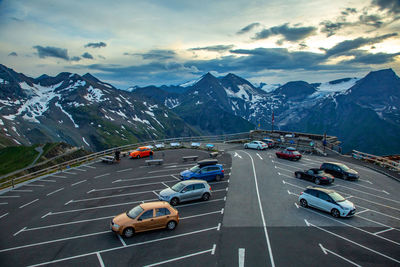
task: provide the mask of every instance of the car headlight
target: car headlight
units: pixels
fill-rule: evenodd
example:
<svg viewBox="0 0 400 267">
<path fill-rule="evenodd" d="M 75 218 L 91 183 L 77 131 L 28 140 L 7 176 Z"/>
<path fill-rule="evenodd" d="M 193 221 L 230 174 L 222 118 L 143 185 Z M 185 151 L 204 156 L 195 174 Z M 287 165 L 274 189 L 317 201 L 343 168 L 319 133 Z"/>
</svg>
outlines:
<svg viewBox="0 0 400 267">
<path fill-rule="evenodd" d="M 119 228 L 121 226 L 114 223 L 113 225 L 113 229 L 114 228 L 118 230 Z"/>
</svg>

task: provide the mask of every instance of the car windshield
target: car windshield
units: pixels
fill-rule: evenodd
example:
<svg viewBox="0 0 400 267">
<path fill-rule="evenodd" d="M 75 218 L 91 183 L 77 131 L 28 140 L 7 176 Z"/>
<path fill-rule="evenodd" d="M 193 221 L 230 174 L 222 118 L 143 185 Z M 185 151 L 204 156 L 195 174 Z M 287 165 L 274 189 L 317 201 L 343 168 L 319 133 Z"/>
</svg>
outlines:
<svg viewBox="0 0 400 267">
<path fill-rule="evenodd" d="M 178 183 L 173 186 L 170 188 L 174 191 L 179 192 L 186 186 L 182 183 Z"/>
<path fill-rule="evenodd" d="M 195 165 L 197 166 L 195 166 L 191 168 L 190 169 L 191 172 L 196 172 L 200 169 L 199 166 Z"/>
<path fill-rule="evenodd" d="M 324 174 L 324 171 L 322 170 L 317 170 L 316 173 L 319 174 Z"/>
<path fill-rule="evenodd" d="M 350 168 L 343 164 L 341 164 L 340 167 L 345 171 L 349 171 L 350 169 Z"/>
<path fill-rule="evenodd" d="M 142 151 L 140 150 L 142 149 L 138 148 L 134 151 Z"/>
<path fill-rule="evenodd" d="M 293 154 L 295 155 L 299 155 L 301 154 L 297 151 L 293 151 Z"/>
<path fill-rule="evenodd" d="M 142 211 L 143 213 L 143 209 L 140 205 L 138 206 L 137 206 L 126 212 L 127 216 L 133 219 L 137 217 Z"/>
<path fill-rule="evenodd" d="M 345 198 L 344 198 L 339 194 L 335 192 L 332 193 L 328 195 L 336 202 L 341 202 L 345 201 Z"/>
</svg>

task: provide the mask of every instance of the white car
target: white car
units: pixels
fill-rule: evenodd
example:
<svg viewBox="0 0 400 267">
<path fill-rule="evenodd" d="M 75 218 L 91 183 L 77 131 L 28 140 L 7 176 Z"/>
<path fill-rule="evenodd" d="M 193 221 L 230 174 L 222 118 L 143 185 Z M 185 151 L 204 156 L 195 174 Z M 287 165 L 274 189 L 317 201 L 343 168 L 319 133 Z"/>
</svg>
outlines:
<svg viewBox="0 0 400 267">
<path fill-rule="evenodd" d="M 356 213 L 356 209 L 353 203 L 347 200 L 335 191 L 322 188 L 314 187 L 308 187 L 305 191 L 300 194 L 299 199 L 300 205 L 305 208 L 309 206 L 331 213 L 332 216 L 337 218 L 340 217 L 351 217 Z"/>
<path fill-rule="evenodd" d="M 245 143 L 244 146 L 245 149 L 251 148 L 252 149 L 263 150 L 268 148 L 268 145 L 265 143 L 261 141 L 253 141 L 249 143 Z"/>
</svg>

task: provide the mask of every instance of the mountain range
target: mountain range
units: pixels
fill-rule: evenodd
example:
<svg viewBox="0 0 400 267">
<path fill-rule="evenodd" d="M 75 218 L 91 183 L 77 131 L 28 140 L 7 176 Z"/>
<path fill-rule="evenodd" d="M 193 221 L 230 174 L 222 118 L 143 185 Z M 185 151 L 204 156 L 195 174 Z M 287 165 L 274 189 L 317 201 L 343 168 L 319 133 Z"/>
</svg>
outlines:
<svg viewBox="0 0 400 267">
<path fill-rule="evenodd" d="M 127 90 L 120 90 L 109 84 L 101 81 L 90 74 L 81 75 L 69 73 L 61 73 L 55 77 L 44 75 L 37 78 L 30 78 L 0 64 L 0 127 L 0 140 L 7 139 L 19 144 L 43 143 L 49 141 L 63 141 L 92 150 L 97 150 L 138 141 L 172 137 L 231 133 L 248 131 L 257 127 L 270 130 L 272 113 L 274 113 L 274 129 L 336 135 L 342 142 L 343 151 L 348 152 L 354 149 L 369 153 L 382 154 L 399 154 L 400 147 L 400 78 L 390 69 L 371 72 L 363 78 L 345 78 L 324 83 L 308 83 L 304 81 L 294 81 L 281 85 L 267 85 L 255 86 L 248 81 L 231 73 L 222 77 L 216 77 L 208 73 L 194 81 L 176 86 L 160 86 L 132 87 Z"/>
</svg>

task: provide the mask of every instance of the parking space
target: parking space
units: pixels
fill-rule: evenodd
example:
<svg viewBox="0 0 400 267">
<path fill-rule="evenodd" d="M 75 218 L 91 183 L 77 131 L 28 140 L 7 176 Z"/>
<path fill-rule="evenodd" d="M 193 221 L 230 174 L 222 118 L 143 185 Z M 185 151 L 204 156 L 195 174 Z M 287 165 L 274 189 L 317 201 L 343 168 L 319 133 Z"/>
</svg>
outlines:
<svg viewBox="0 0 400 267">
<path fill-rule="evenodd" d="M 113 217 L 141 203 L 158 200 L 159 191 L 178 183 L 180 172 L 196 164 L 183 161 L 182 157 L 195 156 L 200 160 L 209 158 L 209 152 L 195 149 L 175 149 L 154 153 L 154 159 L 164 159 L 164 165 L 146 166 L 145 159 L 133 160 L 123 157 L 120 163 L 111 165 L 98 162 L 38 179 L 0 195 L 0 224 L 3 229 L 0 234 L 0 265 L 5 266 L 70 266 L 84 263 L 93 266 L 117 266 L 196 265 L 237 266 L 242 263 L 246 266 L 314 266 L 318 265 L 395 266 L 400 265 L 400 199 L 398 182 L 367 168 L 342 161 L 360 173 L 360 181 L 337 180 L 332 184 L 319 186 L 336 191 L 355 204 L 357 211 L 353 218 L 334 218 L 330 214 L 311 208 L 302 208 L 297 199 L 307 186 L 316 186 L 311 182 L 295 178 L 294 171 L 318 168 L 323 162 L 339 160 L 305 154 L 300 161 L 291 161 L 277 158 L 273 149 L 261 151 L 243 149 L 241 145 L 225 145 L 225 154 L 217 158 L 225 170 L 225 180 L 210 183 L 212 194 L 211 200 L 187 202 L 177 205 L 181 222 L 174 231 L 162 230 L 136 234 L 133 238 L 120 237 L 110 231 L 110 222 Z"/>
<path fill-rule="evenodd" d="M 265 245 L 264 249 L 269 252 L 269 257 L 265 259 L 266 265 L 272 265 L 272 262 L 278 266 L 297 265 L 321 265 L 336 266 L 341 264 L 398 266 L 400 259 L 399 255 L 400 247 L 400 199 L 398 193 L 399 183 L 381 174 L 365 168 L 342 161 L 349 166 L 357 170 L 361 177 L 359 181 L 349 181 L 336 178 L 334 184 L 318 186 L 334 190 L 354 203 L 357 209 L 356 215 L 351 218 L 334 218 L 329 214 L 316 209 L 300 207 L 297 199 L 307 186 L 316 186 L 314 183 L 296 178 L 293 172 L 313 168 L 318 168 L 323 162 L 332 161 L 340 161 L 322 157 L 307 155 L 300 160 L 295 162 L 276 158 L 274 150 L 256 151 L 239 149 L 233 152 L 233 169 L 227 205 L 227 214 L 232 199 L 230 193 L 236 186 L 235 166 L 246 160 L 248 165 L 254 164 L 254 169 L 260 194 L 260 201 L 254 201 L 253 205 L 260 205 L 265 219 L 269 243 Z M 262 229 L 262 223 L 255 226 Z M 250 167 L 246 172 L 252 172 Z M 244 241 L 242 246 L 247 246 Z M 233 265 L 238 263 L 234 260 Z"/>
<path fill-rule="evenodd" d="M 206 264 L 216 261 L 215 252 L 222 221 L 229 182 L 229 175 L 231 163 L 230 156 L 226 154 L 218 157 L 219 162 L 224 165 L 226 171 L 224 180 L 217 182 L 209 182 L 212 189 L 212 197 L 207 201 L 196 201 L 183 203 L 177 206 L 180 218 L 179 226 L 173 231 L 163 230 L 140 233 L 131 238 L 120 237 L 110 231 L 110 222 L 113 217 L 141 203 L 158 200 L 158 195 L 160 191 L 177 183 L 181 171 L 196 164 L 182 161 L 182 157 L 196 155 L 199 160 L 209 158 L 209 153 L 201 150 L 183 149 L 154 152 L 154 158 L 164 158 L 164 165 L 148 166 L 144 164 L 146 159 L 132 160 L 124 157 L 119 164 L 108 165 L 98 162 L 38 179 L 1 195 L 0 201 L 8 203 L 0 206 L 0 223 L 3 229 L 0 234 L 0 261 L 2 266 L 37 266 L 51 264 L 59 266 L 78 264 L 83 262 L 90 263 L 94 266 L 132 266 L 174 263 L 183 264 L 193 257 Z"/>
</svg>

